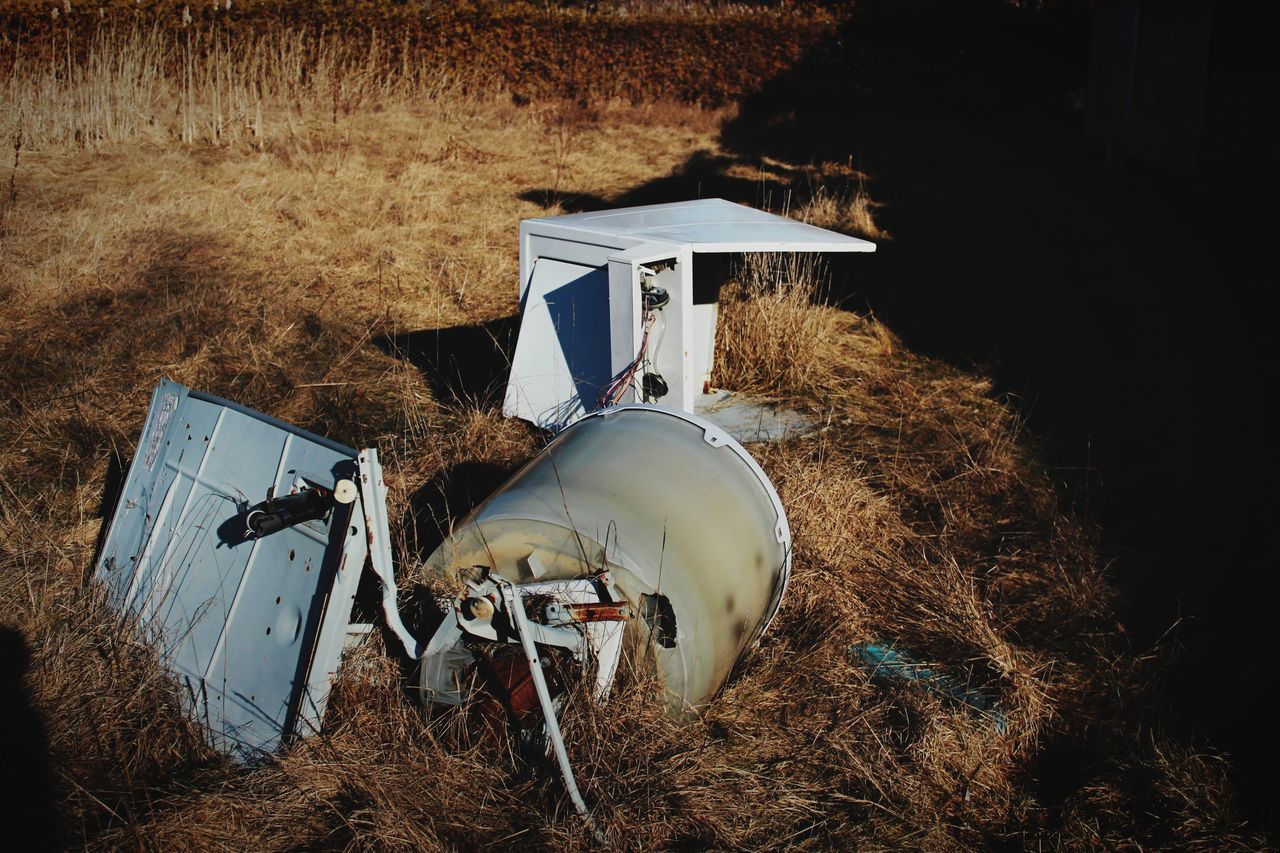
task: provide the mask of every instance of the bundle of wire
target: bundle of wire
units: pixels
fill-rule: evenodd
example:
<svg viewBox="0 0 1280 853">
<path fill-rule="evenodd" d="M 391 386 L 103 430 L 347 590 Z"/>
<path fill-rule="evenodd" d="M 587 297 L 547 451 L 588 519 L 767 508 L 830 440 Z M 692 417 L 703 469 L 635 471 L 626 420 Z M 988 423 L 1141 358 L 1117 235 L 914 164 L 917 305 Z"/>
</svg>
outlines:
<svg viewBox="0 0 1280 853">
<path fill-rule="evenodd" d="M 647 360 L 648 348 L 651 333 L 656 321 L 657 311 L 649 311 L 644 315 L 644 329 L 637 355 L 612 381 L 601 390 L 597 400 L 597 408 L 604 408 L 619 403 L 628 388 L 635 382 L 637 375 Z"/>
</svg>

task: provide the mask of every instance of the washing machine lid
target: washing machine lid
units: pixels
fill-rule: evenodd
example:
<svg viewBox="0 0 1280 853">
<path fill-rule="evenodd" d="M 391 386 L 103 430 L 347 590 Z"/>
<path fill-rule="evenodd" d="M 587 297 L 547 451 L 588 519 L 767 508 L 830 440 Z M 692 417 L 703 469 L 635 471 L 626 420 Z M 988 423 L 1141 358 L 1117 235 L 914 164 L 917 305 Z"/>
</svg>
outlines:
<svg viewBox="0 0 1280 853">
<path fill-rule="evenodd" d="M 154 391 L 142 435 L 100 549 L 94 572 L 123 618 L 131 618 L 158 650 L 163 665 L 179 682 L 188 710 L 206 725 L 215 747 L 245 762 L 274 750 L 293 734 L 317 729 L 348 630 L 352 601 L 368 549 L 360 501 L 334 505 L 325 516 L 258 537 L 246 536 L 247 509 L 267 498 L 315 487 L 328 490 L 357 475 L 356 451 L 239 405 L 164 380 Z"/>
</svg>

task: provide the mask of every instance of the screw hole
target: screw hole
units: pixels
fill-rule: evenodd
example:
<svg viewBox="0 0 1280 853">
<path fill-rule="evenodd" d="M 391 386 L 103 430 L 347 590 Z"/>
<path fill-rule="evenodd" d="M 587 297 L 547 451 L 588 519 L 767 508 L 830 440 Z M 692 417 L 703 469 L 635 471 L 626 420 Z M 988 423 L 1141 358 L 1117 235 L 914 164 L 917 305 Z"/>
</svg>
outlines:
<svg viewBox="0 0 1280 853">
<path fill-rule="evenodd" d="M 269 626 L 266 630 L 266 634 L 269 635 L 271 634 L 271 629 Z"/>
<path fill-rule="evenodd" d="M 295 553 L 294 549 L 290 549 L 288 557 L 289 560 L 292 561 L 295 559 Z"/>
</svg>

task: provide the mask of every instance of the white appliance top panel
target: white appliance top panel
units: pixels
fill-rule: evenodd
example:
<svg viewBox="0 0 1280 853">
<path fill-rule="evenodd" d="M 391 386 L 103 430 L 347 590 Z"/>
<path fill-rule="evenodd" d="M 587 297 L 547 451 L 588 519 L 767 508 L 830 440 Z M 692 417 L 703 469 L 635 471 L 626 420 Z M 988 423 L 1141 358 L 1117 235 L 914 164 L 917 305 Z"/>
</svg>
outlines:
<svg viewBox="0 0 1280 853">
<path fill-rule="evenodd" d="M 720 199 L 702 199 L 690 201 L 581 213 L 531 220 L 602 236 L 626 237 L 691 245 L 693 252 L 870 252 L 875 250 L 874 243 Z"/>
</svg>

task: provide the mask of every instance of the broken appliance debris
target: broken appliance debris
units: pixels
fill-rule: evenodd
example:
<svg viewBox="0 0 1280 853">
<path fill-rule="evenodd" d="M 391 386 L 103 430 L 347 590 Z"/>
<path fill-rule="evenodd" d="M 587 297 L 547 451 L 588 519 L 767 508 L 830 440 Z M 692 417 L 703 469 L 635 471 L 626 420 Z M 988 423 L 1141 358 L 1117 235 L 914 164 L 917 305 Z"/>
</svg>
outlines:
<svg viewBox="0 0 1280 853">
<path fill-rule="evenodd" d="M 947 674 L 936 666 L 923 663 L 913 654 L 892 644 L 878 643 L 861 643 L 848 646 L 848 654 L 862 663 L 870 678 L 885 681 L 894 681 L 915 684 L 946 700 L 966 707 L 976 714 L 989 720 L 994 730 L 1003 735 L 1008 733 L 1008 722 L 995 697 Z"/>
<path fill-rule="evenodd" d="M 518 645 L 534 686 L 548 739 L 575 807 L 589 820 L 567 756 L 543 666 L 560 654 L 593 672 L 592 690 L 597 699 L 608 696 L 627 645 L 655 665 L 674 715 L 688 714 L 715 695 L 740 657 L 759 638 L 781 601 L 790 568 L 790 534 L 783 507 L 772 485 L 752 457 L 720 427 L 681 411 L 638 404 L 611 407 L 574 423 L 477 509 L 426 561 L 427 577 L 466 592 L 445 601 L 444 618 L 426 645 L 413 636 L 400 618 L 387 519 L 386 491 L 375 449 L 355 451 L 238 405 L 165 380 L 155 389 L 142 436 L 104 540 L 95 571 L 117 609 L 135 621 L 181 686 L 188 711 L 205 724 L 215 748 L 251 763 L 296 737 L 318 731 L 343 649 L 374 627 L 351 621 L 354 597 L 365 562 L 381 582 L 385 624 L 419 666 L 419 688 L 426 703 L 462 704 L 480 656 L 492 645 Z"/>
<path fill-rule="evenodd" d="M 133 619 L 182 688 L 188 710 L 205 725 L 214 746 L 241 761 L 255 761 L 297 737 L 318 731 L 343 651 L 375 627 L 353 620 L 353 602 L 365 564 L 381 583 L 384 624 L 418 666 L 418 688 L 425 703 L 462 705 L 481 662 L 501 653 L 532 685 L 545 732 L 577 810 L 590 820 L 569 764 L 545 667 L 563 661 L 589 675 L 593 696 L 605 699 L 627 654 L 656 669 L 673 716 L 688 715 L 715 696 L 738 661 L 763 633 L 783 597 L 790 568 L 790 534 L 782 503 L 765 473 L 728 430 L 694 413 L 714 352 L 715 284 L 706 292 L 693 276 L 694 253 L 753 251 L 870 251 L 871 244 L 717 200 L 528 221 L 521 228 L 522 324 L 504 410 L 560 433 L 543 451 L 476 509 L 426 561 L 423 574 L 442 592 L 442 621 L 425 644 L 400 619 L 382 472 L 375 449 L 355 450 L 230 402 L 164 380 L 155 389 L 138 448 L 103 540 L 94 572 L 122 617 Z M 755 416 L 720 395 L 711 400 L 738 428 Z M 675 403 L 670 408 L 634 402 L 638 398 Z"/>
<path fill-rule="evenodd" d="M 712 699 L 744 652 L 759 638 L 780 603 L 790 571 L 790 533 L 785 513 L 773 486 L 753 458 L 721 428 L 692 414 L 634 403 L 607 409 L 577 421 L 473 512 L 427 560 L 424 574 L 449 586 L 459 586 L 477 571 L 494 573 L 537 589 L 579 578 L 609 578 L 608 585 L 594 584 L 595 601 L 625 602 L 632 618 L 621 623 L 635 634 L 633 645 L 655 660 L 671 712 L 680 716 Z M 461 673 L 456 667 L 447 679 L 425 667 L 423 688 L 430 694 L 454 695 Z M 620 647 L 606 643 L 617 635 L 602 632 L 596 655 L 602 671 L 612 671 Z M 461 631 L 474 621 L 461 603 L 454 608 Z"/>
<path fill-rule="evenodd" d="M 354 486 L 361 473 L 356 451 L 230 402 L 193 391 L 166 379 L 155 389 L 139 445 L 125 480 L 95 571 L 115 607 L 135 618 L 182 687 L 189 710 L 205 724 L 216 747 L 243 760 L 274 750 L 293 735 L 318 730 L 342 649 L 351 636 L 367 632 L 370 626 L 350 625 L 351 605 L 368 550 L 367 522 L 361 504 L 377 497 Z"/>
<path fill-rule="evenodd" d="M 720 199 L 688 201 L 525 220 L 520 227 L 520 286 L 521 322 L 504 403 L 504 413 L 555 431 L 599 408 L 616 403 L 657 402 L 716 421 L 742 441 L 771 440 L 800 425 L 795 414 L 779 416 L 775 410 L 741 401 L 733 407 L 711 388 L 719 293 L 728 276 L 727 257 L 747 253 L 837 253 L 874 251 L 876 244 Z"/>
<path fill-rule="evenodd" d="M 426 701 L 460 705 L 471 657 L 467 640 L 520 643 L 525 637 L 595 666 L 595 694 L 607 696 L 620 658 L 624 628 L 639 632 L 637 647 L 652 649 L 673 713 L 684 713 L 711 699 L 741 655 L 758 639 L 781 601 L 790 566 L 790 533 L 779 497 L 754 459 L 720 427 L 684 412 L 639 404 L 611 407 L 573 424 L 474 512 L 425 562 L 425 577 L 466 592 L 448 603 L 445 619 L 426 645 L 414 638 L 399 616 L 386 512 L 386 491 L 375 449 L 357 452 L 238 405 L 164 381 L 158 387 L 95 570 L 117 608 L 137 619 L 184 687 L 191 711 L 207 724 L 217 746 L 243 758 L 274 749 L 291 736 L 317 730 L 342 650 L 372 628 L 349 620 L 359 575 L 366 561 L 381 583 L 386 624 L 410 658 L 422 660 L 420 688 Z M 542 602 L 524 628 L 505 595 Z"/>
</svg>

